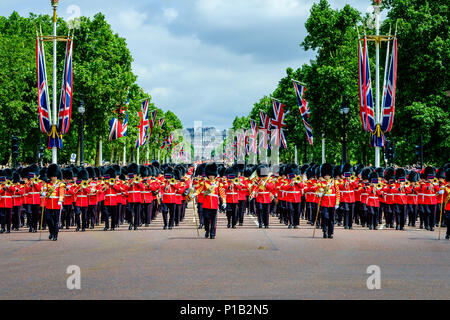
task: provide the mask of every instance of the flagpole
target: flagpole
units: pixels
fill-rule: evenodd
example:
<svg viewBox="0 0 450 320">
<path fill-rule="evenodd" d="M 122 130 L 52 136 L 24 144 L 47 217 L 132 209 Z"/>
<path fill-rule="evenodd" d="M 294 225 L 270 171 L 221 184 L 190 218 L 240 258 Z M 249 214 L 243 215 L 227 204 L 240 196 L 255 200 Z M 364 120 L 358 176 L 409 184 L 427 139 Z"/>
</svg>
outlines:
<svg viewBox="0 0 450 320">
<path fill-rule="evenodd" d="M 140 160 L 140 155 L 139 150 L 140 146 L 139 146 L 136 148 L 137 152 L 137 157 L 136 155 L 137 160 L 137 164 L 139 164 Z"/>
<path fill-rule="evenodd" d="M 57 13 L 56 15 L 58 5 L 58 1 L 52 0 L 51 1 L 53 8 L 53 113 L 53 126 L 56 126 L 58 118 L 57 113 L 57 107 L 56 103 L 57 95 L 57 74 L 56 76 L 57 68 L 57 38 L 56 40 L 57 32 Z M 55 145 L 52 149 L 52 163 L 57 163 L 57 148 Z"/>
<path fill-rule="evenodd" d="M 375 4 L 374 9 L 375 13 L 376 35 L 375 46 L 376 44 L 376 115 L 375 117 L 377 125 L 380 124 L 380 82 L 379 75 L 380 71 L 379 66 L 379 52 L 381 40 L 379 37 L 380 21 L 380 6 Z M 375 167 L 380 167 L 380 147 L 375 146 Z"/>
<path fill-rule="evenodd" d="M 123 164 L 125 167 L 126 163 L 126 138 L 124 139 L 123 152 Z"/>
</svg>

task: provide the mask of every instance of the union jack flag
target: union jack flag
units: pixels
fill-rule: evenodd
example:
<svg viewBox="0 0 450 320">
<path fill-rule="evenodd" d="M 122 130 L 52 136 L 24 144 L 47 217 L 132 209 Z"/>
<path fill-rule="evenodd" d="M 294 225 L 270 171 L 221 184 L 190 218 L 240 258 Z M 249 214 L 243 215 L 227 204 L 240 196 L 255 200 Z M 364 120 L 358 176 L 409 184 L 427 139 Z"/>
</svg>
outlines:
<svg viewBox="0 0 450 320">
<path fill-rule="evenodd" d="M 113 140 L 118 139 L 120 134 L 118 130 L 118 126 L 120 122 L 116 118 L 112 118 L 109 122 L 110 129 L 109 134 L 109 141 Z"/>
<path fill-rule="evenodd" d="M 156 120 L 157 112 L 157 110 L 155 110 L 151 112 L 151 120 L 149 124 L 150 126 L 150 132 L 147 137 L 147 140 L 149 140 L 152 134 Z"/>
<path fill-rule="evenodd" d="M 249 140 L 248 131 L 244 131 L 244 142 L 246 155 L 248 155 L 250 150 Z"/>
<path fill-rule="evenodd" d="M 309 141 L 310 145 L 313 145 L 313 137 L 312 128 L 308 122 L 307 123 L 307 118 L 309 118 L 310 112 L 309 106 L 308 102 L 304 98 L 304 93 L 307 91 L 306 87 L 293 81 L 295 91 L 299 107 L 299 108 L 302 118 L 306 131 L 308 141 Z"/>
<path fill-rule="evenodd" d="M 162 119 L 161 117 L 158 121 L 158 124 L 160 128 L 162 128 L 164 124 L 165 120 L 164 116 Z"/>
<path fill-rule="evenodd" d="M 244 155 L 244 150 L 245 146 L 243 145 L 244 143 L 244 134 L 245 134 L 243 130 L 240 130 L 239 134 L 238 132 L 236 138 L 237 138 L 236 143 L 236 152 L 237 150 L 236 156 L 239 157 L 243 157 Z"/>
<path fill-rule="evenodd" d="M 161 149 L 164 150 L 165 148 L 170 149 L 171 146 L 173 142 L 174 137 L 174 133 L 173 133 L 171 134 L 170 134 L 168 138 L 164 140 L 161 146 Z"/>
<path fill-rule="evenodd" d="M 258 127 L 256 121 L 252 120 L 250 120 L 250 124 L 251 128 L 250 127 L 249 144 L 249 152 L 256 153 L 257 153 L 257 149 L 258 145 L 257 146 Z"/>
<path fill-rule="evenodd" d="M 284 118 L 286 114 L 284 111 L 284 105 L 277 101 L 273 99 L 273 107 L 274 117 L 271 121 L 272 128 L 271 140 L 271 144 L 278 147 L 283 146 L 283 148 L 287 148 L 287 143 L 284 134 L 283 129 L 286 125 L 284 121 Z"/>
<path fill-rule="evenodd" d="M 141 125 L 143 126 L 144 130 L 144 139 L 147 135 L 147 133 L 149 126 L 149 99 L 147 99 L 143 101 L 141 106 L 142 114 Z M 145 144 L 145 141 L 142 142 Z"/>
<path fill-rule="evenodd" d="M 398 38 L 394 37 L 390 64 L 389 66 L 389 70 L 386 74 L 383 93 L 382 117 L 381 130 L 384 132 L 389 132 L 392 128 L 393 123 L 394 119 L 395 109 L 395 95 L 396 87 L 397 65 L 397 39 Z M 389 48 L 387 53 L 389 53 Z"/>
<path fill-rule="evenodd" d="M 144 118 L 142 111 L 139 111 L 138 113 L 140 121 L 138 126 L 139 130 L 138 138 L 136 144 L 136 148 L 145 145 L 145 140 L 146 130 Z"/>
<path fill-rule="evenodd" d="M 362 71 L 360 66 L 360 99 L 360 108 L 362 108 L 364 113 L 363 116 L 366 122 L 362 125 L 365 126 L 365 130 L 369 132 L 374 132 L 376 128 L 376 122 L 374 116 L 373 93 L 372 95 L 370 68 L 368 52 L 367 43 L 367 39 L 364 37 L 363 58 L 362 62 L 360 60 L 360 65 L 362 63 Z"/>
<path fill-rule="evenodd" d="M 127 136 L 128 119 L 128 115 L 127 113 L 123 124 L 121 125 L 119 120 L 119 124 L 118 129 L 120 133 L 120 136 Z"/>
<path fill-rule="evenodd" d="M 258 151 L 260 154 L 262 149 L 267 150 L 268 148 L 268 144 L 267 142 L 270 135 L 270 117 L 262 111 L 260 111 L 260 115 L 261 125 L 259 131 L 259 149 Z"/>
<path fill-rule="evenodd" d="M 46 69 L 45 58 L 45 54 L 43 44 L 37 36 L 36 41 L 36 51 L 37 73 L 37 83 L 38 101 L 38 105 L 39 123 L 40 129 L 43 133 L 50 134 L 51 128 L 51 120 L 49 110 L 50 103 L 49 102 L 49 98 L 47 78 Z"/>
<path fill-rule="evenodd" d="M 68 39 L 66 48 L 66 52 L 62 83 L 60 104 L 59 113 L 58 132 L 61 136 L 67 134 L 70 125 L 72 105 L 73 74 L 72 56 L 73 50 L 73 39 Z"/>
</svg>

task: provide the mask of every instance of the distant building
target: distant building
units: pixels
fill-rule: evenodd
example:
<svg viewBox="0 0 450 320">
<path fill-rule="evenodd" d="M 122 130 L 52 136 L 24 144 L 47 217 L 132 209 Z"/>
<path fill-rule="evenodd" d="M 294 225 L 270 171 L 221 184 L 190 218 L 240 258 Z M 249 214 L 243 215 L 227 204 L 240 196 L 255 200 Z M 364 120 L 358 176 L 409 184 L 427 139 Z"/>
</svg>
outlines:
<svg viewBox="0 0 450 320">
<path fill-rule="evenodd" d="M 221 161 L 223 152 L 222 146 L 226 136 L 226 130 L 219 131 L 214 127 L 203 127 L 201 121 L 194 121 L 194 128 L 189 128 L 183 129 L 183 136 L 185 141 L 192 144 L 194 149 L 194 153 L 192 156 L 192 161 L 205 161 L 210 160 Z"/>
</svg>

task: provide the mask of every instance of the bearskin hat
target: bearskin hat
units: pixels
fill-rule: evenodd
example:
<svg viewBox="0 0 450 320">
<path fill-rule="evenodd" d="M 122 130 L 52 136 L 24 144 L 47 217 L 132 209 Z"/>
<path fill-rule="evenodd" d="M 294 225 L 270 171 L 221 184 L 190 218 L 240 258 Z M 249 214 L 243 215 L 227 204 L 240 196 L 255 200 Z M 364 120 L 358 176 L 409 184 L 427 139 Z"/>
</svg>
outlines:
<svg viewBox="0 0 450 320">
<path fill-rule="evenodd" d="M 60 167 L 56 164 L 50 164 L 47 170 L 47 176 L 50 180 L 53 177 L 58 177 L 58 179 L 61 175 L 61 171 Z"/>
<path fill-rule="evenodd" d="M 63 180 L 64 179 L 69 180 L 73 179 L 73 174 L 72 170 L 68 168 L 66 168 L 62 169 Z"/>
<path fill-rule="evenodd" d="M 420 178 L 419 173 L 413 170 L 408 174 L 407 179 L 411 182 L 415 182 L 419 181 Z"/>
<path fill-rule="evenodd" d="M 87 169 L 83 168 L 78 172 L 78 174 L 77 178 L 80 180 L 88 180 L 90 176 L 89 177 L 89 173 Z"/>
<path fill-rule="evenodd" d="M 128 172 L 129 173 L 138 174 L 139 170 L 139 165 L 135 163 L 130 163 L 132 164 L 129 164 L 127 168 Z"/>
<path fill-rule="evenodd" d="M 208 163 L 205 167 L 205 172 L 206 176 L 217 176 L 218 174 L 218 167 L 216 163 L 214 162 L 212 163 Z"/>
<path fill-rule="evenodd" d="M 395 172 L 395 176 L 396 180 L 403 178 L 406 178 L 406 173 L 404 169 L 402 168 L 397 168 L 397 170 Z"/>
<path fill-rule="evenodd" d="M 361 178 L 364 180 L 369 180 L 369 176 L 371 172 L 371 169 L 367 167 L 368 168 L 364 168 L 361 172 Z"/>
<path fill-rule="evenodd" d="M 321 165 L 319 171 L 321 177 L 327 176 L 332 176 L 333 172 L 333 168 L 331 164 L 327 163 L 325 163 Z"/>
</svg>

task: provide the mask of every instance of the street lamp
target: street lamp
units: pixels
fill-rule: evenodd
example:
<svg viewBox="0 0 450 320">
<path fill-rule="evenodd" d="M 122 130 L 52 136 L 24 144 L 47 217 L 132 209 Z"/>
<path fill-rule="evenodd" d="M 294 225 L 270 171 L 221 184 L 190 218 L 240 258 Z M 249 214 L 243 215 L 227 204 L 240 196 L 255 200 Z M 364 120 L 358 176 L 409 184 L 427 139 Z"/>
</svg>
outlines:
<svg viewBox="0 0 450 320">
<path fill-rule="evenodd" d="M 80 105 L 78 108 L 78 112 L 79 112 L 81 116 L 80 133 L 80 166 L 83 166 L 84 162 L 84 150 L 83 146 L 84 128 L 84 117 L 85 109 L 84 105 L 83 94 L 80 94 Z"/>
<path fill-rule="evenodd" d="M 348 101 L 345 95 L 343 95 L 342 100 L 342 105 L 340 111 L 341 116 L 342 114 L 343 124 L 343 134 L 342 153 L 342 162 L 344 165 L 347 161 L 346 141 L 346 116 L 349 112 L 349 111 Z"/>
</svg>

